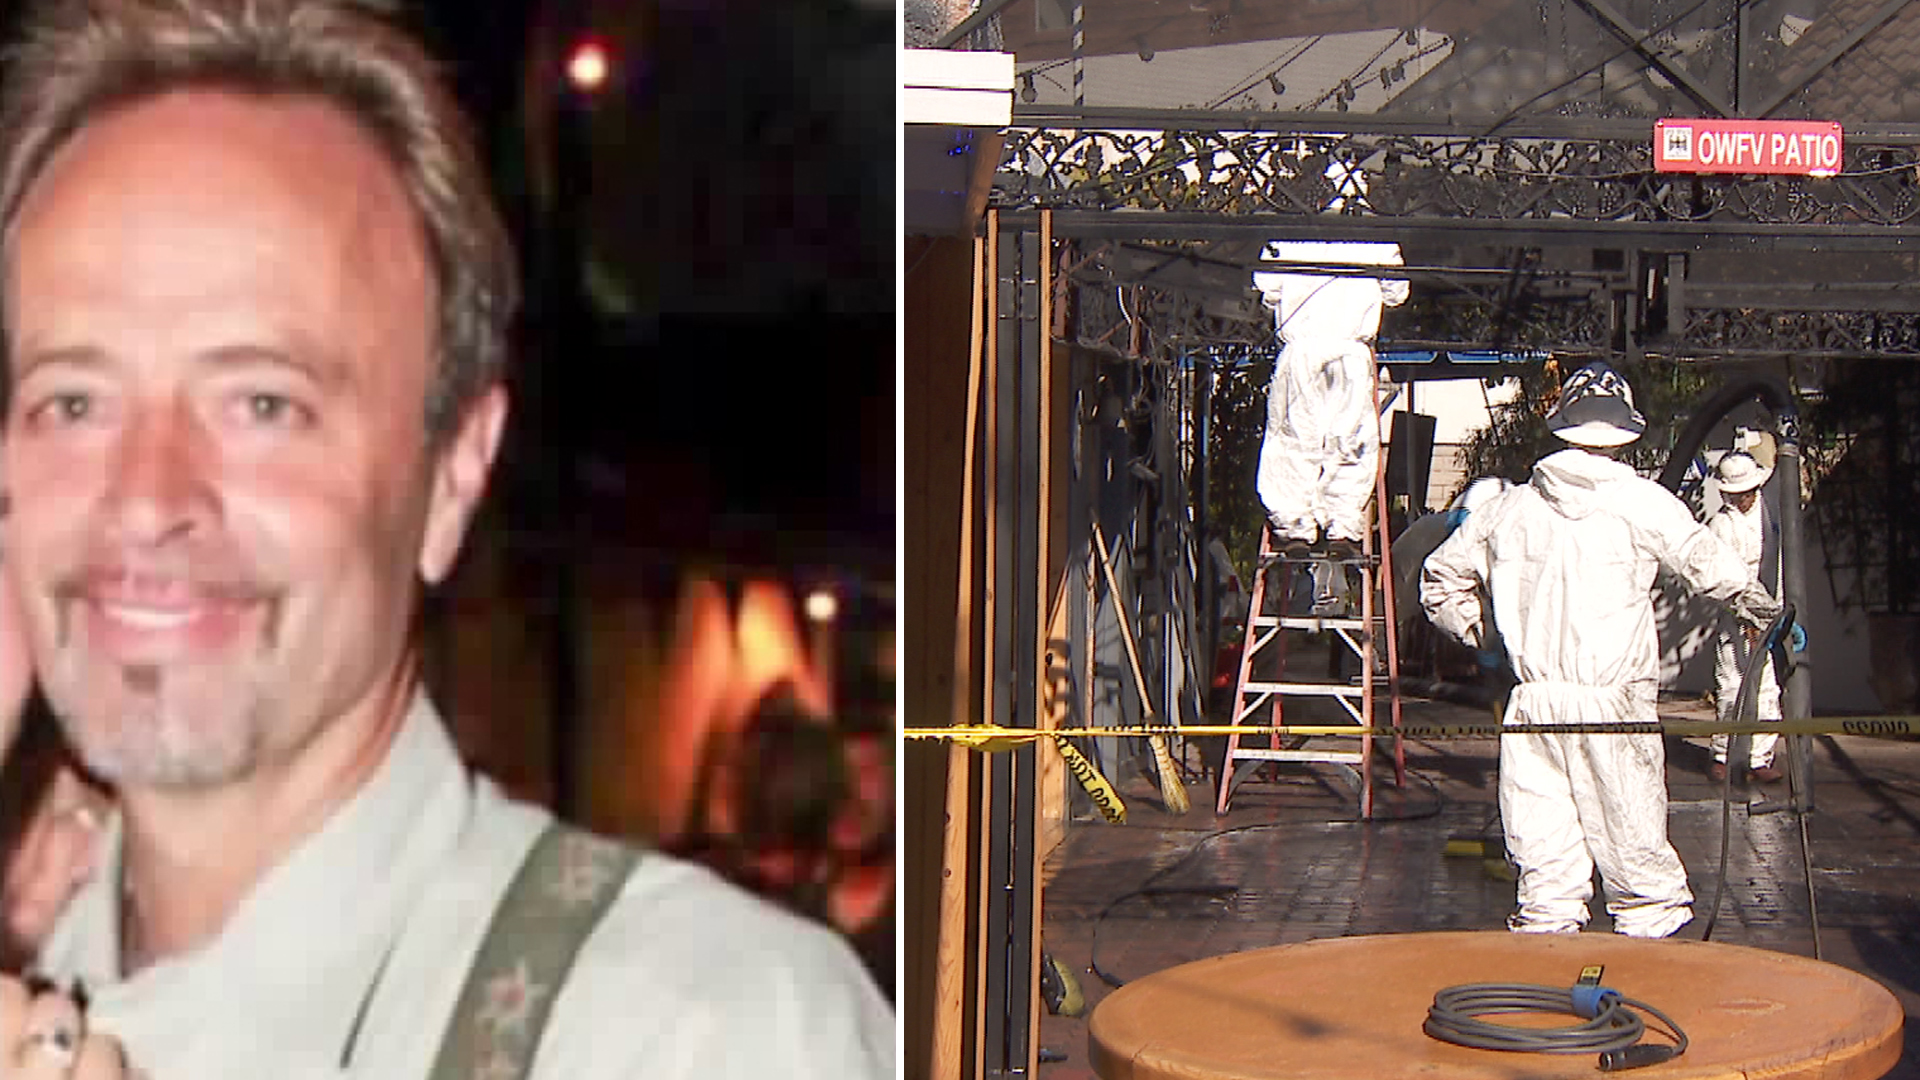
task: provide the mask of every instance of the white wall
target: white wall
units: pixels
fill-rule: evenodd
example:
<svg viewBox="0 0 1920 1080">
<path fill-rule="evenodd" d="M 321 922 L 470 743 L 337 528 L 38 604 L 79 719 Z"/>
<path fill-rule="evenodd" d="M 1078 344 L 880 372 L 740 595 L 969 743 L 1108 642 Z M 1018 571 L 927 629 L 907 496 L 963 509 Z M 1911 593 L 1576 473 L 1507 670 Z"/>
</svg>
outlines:
<svg viewBox="0 0 1920 1080">
<path fill-rule="evenodd" d="M 1415 413 L 1434 416 L 1436 421 L 1436 444 L 1458 444 L 1490 422 L 1489 404 L 1496 406 L 1512 402 L 1519 389 L 1519 381 L 1508 379 L 1490 387 L 1481 379 L 1452 379 L 1418 382 L 1403 388 L 1389 412 L 1405 412 L 1410 391 Z"/>
<path fill-rule="evenodd" d="M 1804 555 L 1806 597 L 1799 618 L 1809 636 L 1807 658 L 1812 687 L 1812 711 L 1817 715 L 1882 711 L 1871 685 L 1866 620 L 1858 610 L 1843 614 L 1837 611 L 1818 533 L 1809 519 L 1806 523 L 1806 549 Z M 1679 691 L 1704 693 L 1713 686 L 1711 647 L 1703 647 L 1676 666 L 1672 650 L 1667 657 L 1671 688 Z M 1841 571 L 1839 584 L 1843 595 L 1851 580 L 1850 572 Z"/>
</svg>

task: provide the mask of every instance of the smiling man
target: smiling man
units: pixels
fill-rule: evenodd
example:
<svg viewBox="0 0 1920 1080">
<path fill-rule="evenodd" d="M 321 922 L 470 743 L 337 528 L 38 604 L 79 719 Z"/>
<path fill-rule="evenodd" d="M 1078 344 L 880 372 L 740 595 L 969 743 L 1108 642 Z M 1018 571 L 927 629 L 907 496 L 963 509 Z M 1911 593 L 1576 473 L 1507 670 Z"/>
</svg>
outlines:
<svg viewBox="0 0 1920 1080">
<path fill-rule="evenodd" d="M 0 118 L 0 197 L 8 387 L 4 459 L 14 507 L 4 537 L 38 676 L 78 757 L 118 795 L 97 877 L 69 904 L 42 953 L 49 975 L 82 978 L 93 994 L 91 1026 L 124 1041 L 130 1062 L 160 1080 L 299 1075 L 438 1076 L 461 1056 L 486 1074 L 549 1077 L 891 1075 L 893 1019 L 843 943 L 683 864 L 598 841 L 556 832 L 551 872 L 540 869 L 550 818 L 466 774 L 418 677 L 411 625 L 420 590 L 448 573 L 489 475 L 507 411 L 500 375 L 516 292 L 513 258 L 456 113 L 414 42 L 345 0 L 60 0 L 37 9 Z M 539 898 L 565 909 L 605 905 L 604 915 L 572 922 L 585 944 L 494 913 Z"/>
</svg>

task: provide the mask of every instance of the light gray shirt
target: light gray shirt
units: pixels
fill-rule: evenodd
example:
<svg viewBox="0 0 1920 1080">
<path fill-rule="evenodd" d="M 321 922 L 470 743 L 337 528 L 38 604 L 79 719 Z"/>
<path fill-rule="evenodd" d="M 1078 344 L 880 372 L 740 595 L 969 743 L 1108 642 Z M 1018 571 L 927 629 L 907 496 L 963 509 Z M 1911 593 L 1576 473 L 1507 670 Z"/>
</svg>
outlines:
<svg viewBox="0 0 1920 1080">
<path fill-rule="evenodd" d="M 495 906 L 550 814 L 510 800 L 463 767 L 436 711 L 423 696 L 417 701 L 385 761 L 362 790 L 253 888 L 214 940 L 122 979 L 118 963 L 120 823 L 109 822 L 102 869 L 65 910 L 43 950 L 40 969 L 55 979 L 83 978 L 91 996 L 90 1023 L 125 1042 L 131 1062 L 155 1080 L 314 1080 L 336 1077 L 424 1080 Z M 896 1058 L 893 1014 L 848 946 L 832 931 L 777 909 L 697 866 L 650 852 L 584 946 L 565 985 L 532 989 L 558 995 L 531 1072 L 537 1080 L 628 1080 L 679 1077 L 892 1077 Z"/>
</svg>

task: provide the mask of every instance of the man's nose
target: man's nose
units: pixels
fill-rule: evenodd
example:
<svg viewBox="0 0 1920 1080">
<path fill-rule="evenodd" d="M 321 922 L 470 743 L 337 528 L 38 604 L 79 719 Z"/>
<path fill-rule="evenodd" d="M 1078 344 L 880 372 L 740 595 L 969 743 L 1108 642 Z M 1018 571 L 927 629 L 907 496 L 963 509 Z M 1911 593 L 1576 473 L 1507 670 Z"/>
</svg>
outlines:
<svg viewBox="0 0 1920 1080">
<path fill-rule="evenodd" d="M 194 420 L 177 408 L 159 408 L 141 412 L 126 429 L 112 464 L 106 499 L 109 526 L 117 543 L 150 546 L 193 532 L 206 519 L 214 504 L 205 437 Z"/>
</svg>

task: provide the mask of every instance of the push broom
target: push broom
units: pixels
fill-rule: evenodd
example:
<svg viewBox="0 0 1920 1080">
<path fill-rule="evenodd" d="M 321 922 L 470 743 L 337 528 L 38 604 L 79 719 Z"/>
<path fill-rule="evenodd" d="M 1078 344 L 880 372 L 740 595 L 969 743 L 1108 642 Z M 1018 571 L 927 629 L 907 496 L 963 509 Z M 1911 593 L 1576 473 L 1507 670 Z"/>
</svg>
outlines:
<svg viewBox="0 0 1920 1080">
<path fill-rule="evenodd" d="M 1145 681 L 1132 628 L 1124 608 L 1103 533 L 1098 523 L 1094 521 L 1092 528 L 1102 570 L 1115 605 L 1115 610 L 1127 656 L 1141 701 L 1143 725 L 1155 722 L 1154 708 Z M 1154 756 L 1163 803 L 1171 813 L 1178 815 L 1186 813 L 1190 807 L 1188 794 L 1179 776 L 1165 739 L 1162 735 L 1152 734 L 1147 737 Z"/>
</svg>

